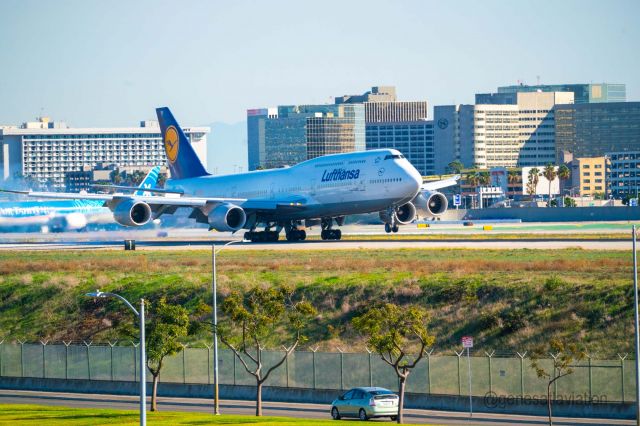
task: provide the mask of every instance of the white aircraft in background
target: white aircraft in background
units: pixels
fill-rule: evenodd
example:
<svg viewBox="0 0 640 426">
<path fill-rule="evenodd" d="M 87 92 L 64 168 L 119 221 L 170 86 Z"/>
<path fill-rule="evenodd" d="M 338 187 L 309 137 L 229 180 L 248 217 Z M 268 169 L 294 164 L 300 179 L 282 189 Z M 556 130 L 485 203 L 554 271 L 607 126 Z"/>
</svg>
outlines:
<svg viewBox="0 0 640 426">
<path fill-rule="evenodd" d="M 171 176 L 164 188 L 146 190 L 163 196 L 146 196 L 115 194 L 80 194 L 37 192 L 26 192 L 31 197 L 101 200 L 112 211 L 116 222 L 128 226 L 141 226 L 164 214 L 172 214 L 181 206 L 193 209 L 190 217 L 201 223 L 208 223 L 211 229 L 234 232 L 247 228 L 244 238 L 253 241 L 277 241 L 283 228 L 288 241 L 304 240 L 306 236 L 305 227 L 320 224 L 322 240 L 339 240 L 342 232 L 333 225 L 341 226 L 348 215 L 378 212 L 387 232 L 398 232 L 399 225 L 410 223 L 418 217 L 434 217 L 444 213 L 448 205 L 446 197 L 438 189 L 455 185 L 459 176 L 444 180 L 423 184 L 421 175 L 398 150 L 386 149 L 328 155 L 305 161 L 292 167 L 212 177 L 205 169 L 169 109 L 165 107 L 156 109 Z M 256 231 L 261 225 L 265 231 Z"/>
<path fill-rule="evenodd" d="M 103 201 L 94 199 L 67 199 L 69 200 L 25 201 L 16 202 L 10 201 L 0 201 L 0 232 L 38 229 L 42 232 L 56 232 L 79 231 L 86 229 L 87 225 L 92 224 L 106 225 L 114 223 L 113 213 L 103 205 Z M 114 188 L 121 188 L 135 190 L 133 196 L 152 195 L 144 190 L 155 187 L 161 168 L 157 166 L 151 169 L 138 187 L 115 187 L 107 185 L 93 185 L 97 187 L 104 186 Z M 13 192 L 24 193 L 24 191 L 8 191 L 3 192 Z"/>
</svg>

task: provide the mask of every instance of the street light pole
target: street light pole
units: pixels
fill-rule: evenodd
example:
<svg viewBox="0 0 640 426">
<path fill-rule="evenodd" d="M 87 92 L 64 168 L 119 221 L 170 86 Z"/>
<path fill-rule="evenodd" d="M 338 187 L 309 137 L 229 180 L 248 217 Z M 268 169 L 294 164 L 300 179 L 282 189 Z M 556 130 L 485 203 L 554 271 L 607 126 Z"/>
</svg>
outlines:
<svg viewBox="0 0 640 426">
<path fill-rule="evenodd" d="M 218 368 L 219 364 L 218 355 L 218 334 L 217 327 L 218 323 L 217 312 L 217 280 L 216 257 L 217 253 L 224 249 L 225 247 L 235 243 L 241 242 L 244 240 L 234 240 L 226 243 L 216 250 L 215 244 L 212 244 L 212 287 L 213 301 L 212 299 L 213 307 L 213 326 L 214 342 L 213 341 L 214 356 L 214 415 L 220 415 L 219 406 L 219 377 Z"/>
<path fill-rule="evenodd" d="M 135 315 L 139 319 L 140 333 L 140 342 L 139 347 L 140 353 L 139 357 L 140 361 L 140 412 L 139 416 L 140 426 L 146 426 L 146 363 L 145 340 L 145 324 L 144 301 L 143 297 L 140 300 L 140 309 L 139 313 L 128 300 L 118 294 L 105 292 L 98 290 L 94 292 L 86 293 L 86 296 L 97 298 L 102 298 L 113 297 L 122 301 L 128 308 L 132 310 Z"/>
<path fill-rule="evenodd" d="M 638 392 L 640 381 L 640 337 L 639 326 L 638 295 L 638 278 L 637 263 L 636 240 L 636 225 L 632 225 L 632 230 L 633 268 L 634 278 L 633 276 L 634 288 L 634 309 L 635 347 L 636 393 L 636 424 L 640 426 L 640 392 Z"/>
</svg>

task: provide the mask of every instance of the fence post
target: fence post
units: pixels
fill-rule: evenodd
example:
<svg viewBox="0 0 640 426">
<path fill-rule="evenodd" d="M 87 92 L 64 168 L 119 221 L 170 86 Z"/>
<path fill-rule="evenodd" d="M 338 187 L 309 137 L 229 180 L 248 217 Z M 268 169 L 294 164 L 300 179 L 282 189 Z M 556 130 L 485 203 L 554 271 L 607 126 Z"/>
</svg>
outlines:
<svg viewBox="0 0 640 426">
<path fill-rule="evenodd" d="M 2 375 L 2 364 L 3 352 L 3 348 L 4 338 L 0 340 L 0 378 Z"/>
<path fill-rule="evenodd" d="M 560 355 L 562 353 L 558 352 L 556 355 L 550 354 L 552 353 L 548 354 L 553 358 L 553 377 L 555 378 L 557 373 L 557 369 L 556 367 L 557 363 L 557 359 Z M 558 380 L 554 381 L 554 392 L 553 390 L 554 396 L 554 400 L 557 400 L 557 381 Z"/>
<path fill-rule="evenodd" d="M 233 359 L 233 384 L 236 385 L 236 357 L 234 354 Z"/>
<path fill-rule="evenodd" d="M 110 347 L 110 380 L 112 381 L 114 380 L 113 363 L 113 349 L 116 344 L 117 344 L 117 340 L 114 342 L 108 341 L 108 343 Z"/>
<path fill-rule="evenodd" d="M 587 356 L 588 362 L 588 375 L 589 403 L 593 402 L 592 387 L 592 356 L 589 354 L 585 353 L 586 358 Z"/>
<path fill-rule="evenodd" d="M 457 369 L 458 389 L 458 396 L 461 396 L 461 386 L 462 388 L 461 382 L 460 363 L 461 357 L 464 352 L 464 350 L 459 353 L 455 350 L 454 351 L 457 356 Z"/>
<path fill-rule="evenodd" d="M 286 387 L 289 388 L 289 356 L 286 356 L 285 361 L 285 379 Z M 288 348 L 284 345 L 282 345 L 282 347 L 286 353 L 290 348 Z"/>
<path fill-rule="evenodd" d="M 491 353 L 489 353 L 485 351 L 486 356 L 488 357 L 488 361 L 489 387 L 489 391 L 491 394 L 492 390 L 492 357 L 493 357 L 495 353 L 492 349 Z"/>
<path fill-rule="evenodd" d="M 46 378 L 46 361 L 45 348 L 49 341 L 50 340 L 44 340 L 46 341 L 40 340 L 40 342 L 42 345 L 42 377 L 45 378 Z"/>
<path fill-rule="evenodd" d="M 68 379 L 68 348 L 72 341 L 66 342 L 63 339 L 63 343 L 65 346 L 65 379 Z"/>
<path fill-rule="evenodd" d="M 434 351 L 434 349 L 429 350 L 431 351 L 426 352 L 427 356 L 427 393 L 431 395 L 431 356 Z"/>
<path fill-rule="evenodd" d="M 520 382 L 521 398 L 524 398 L 524 359 L 527 353 L 527 351 L 523 353 L 516 352 L 517 354 L 520 358 Z"/>
<path fill-rule="evenodd" d="M 624 360 L 627 358 L 628 354 L 624 354 L 624 357 L 619 354 L 617 354 L 620 360 L 621 370 L 621 401 L 624 402 L 625 400 L 625 392 L 624 377 L 625 377 Z"/>
<path fill-rule="evenodd" d="M 312 352 L 312 366 L 313 378 L 312 383 L 313 385 L 313 389 L 316 389 L 316 353 L 319 347 L 319 346 L 314 347 L 316 348 L 310 348 Z"/>
<path fill-rule="evenodd" d="M 23 341 L 19 339 L 17 339 L 20 345 L 20 373 L 20 377 L 24 377 L 24 365 L 23 352 L 23 348 L 25 341 Z"/>
<path fill-rule="evenodd" d="M 343 390 L 344 388 L 343 368 L 343 350 L 339 347 L 337 347 L 337 349 L 340 353 L 340 390 Z"/>
<path fill-rule="evenodd" d="M 365 347 L 366 352 L 367 350 L 368 358 L 368 370 L 369 386 L 371 387 L 373 386 L 372 371 L 372 351 L 367 347 Z"/>
<path fill-rule="evenodd" d="M 88 344 L 87 342 L 83 340 L 83 344 L 86 346 L 87 362 L 88 380 L 91 380 L 91 369 L 90 356 L 90 352 L 89 347 L 91 346 L 92 342 L 91 340 Z"/>
<path fill-rule="evenodd" d="M 182 349 L 182 366 L 183 384 L 186 384 L 186 352 L 188 344 L 185 344 L 181 343 Z"/>
<path fill-rule="evenodd" d="M 211 347 L 210 345 L 205 343 L 205 345 L 207 349 L 207 375 L 208 379 L 206 383 L 211 384 L 211 366 L 212 362 L 211 355 Z"/>
</svg>

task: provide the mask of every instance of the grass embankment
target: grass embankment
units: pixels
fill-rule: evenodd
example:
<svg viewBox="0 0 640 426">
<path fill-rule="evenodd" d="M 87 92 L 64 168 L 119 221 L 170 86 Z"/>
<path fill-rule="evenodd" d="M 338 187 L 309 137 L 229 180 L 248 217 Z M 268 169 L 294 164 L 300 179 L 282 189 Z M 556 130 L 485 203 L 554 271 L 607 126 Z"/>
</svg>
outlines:
<svg viewBox="0 0 640 426">
<path fill-rule="evenodd" d="M 436 336 L 436 350 L 443 350 L 458 346 L 461 335 L 474 334 L 478 350 L 525 350 L 554 336 L 567 337 L 580 342 L 599 356 L 615 356 L 615 352 L 632 352 L 632 271 L 629 253 L 615 251 L 551 250 L 530 250 L 404 249 L 400 250 L 262 251 L 226 251 L 218 257 L 218 285 L 222 299 L 234 289 L 244 290 L 256 284 L 272 285 L 285 283 L 293 285 L 320 311 L 309 332 L 309 343 L 331 350 L 346 343 L 353 350 L 364 350 L 361 339 L 350 327 L 350 319 L 375 302 L 389 301 L 401 304 L 420 303 L 432 311 L 432 329 Z M 116 301 L 94 301 L 83 294 L 98 289 L 117 292 L 132 300 L 143 296 L 152 301 L 162 296 L 195 312 L 209 306 L 211 298 L 210 251 L 152 251 L 136 252 L 94 251 L 0 253 L 0 329 L 3 337 L 37 340 L 114 340 L 136 334 L 131 315 Z M 209 331 L 193 338 L 192 344 L 209 340 Z"/>
<path fill-rule="evenodd" d="M 139 424 L 139 412 L 131 410 L 95 409 L 86 409 L 31 405 L 0 404 L 0 425 L 61 425 L 135 425 Z M 269 426 L 301 424 L 306 425 L 324 425 L 332 422 L 329 420 L 316 420 L 276 417 L 267 417 L 257 418 L 253 416 L 227 415 L 214 416 L 206 413 L 176 412 L 147 412 L 148 423 L 152 425 L 202 425 L 237 424 Z"/>
</svg>

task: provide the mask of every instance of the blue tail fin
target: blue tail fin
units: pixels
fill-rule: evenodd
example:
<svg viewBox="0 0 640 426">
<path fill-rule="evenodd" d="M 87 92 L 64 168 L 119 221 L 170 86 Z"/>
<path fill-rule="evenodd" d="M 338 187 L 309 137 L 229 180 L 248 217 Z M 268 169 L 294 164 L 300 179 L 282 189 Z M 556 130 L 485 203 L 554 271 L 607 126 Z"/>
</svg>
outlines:
<svg viewBox="0 0 640 426">
<path fill-rule="evenodd" d="M 143 180 L 139 186 L 139 189 L 133 195 L 140 196 L 150 196 L 153 195 L 149 192 L 144 191 L 144 189 L 152 189 L 156 186 L 159 175 L 160 170 L 160 166 L 154 166 L 149 172 Z"/>
<path fill-rule="evenodd" d="M 172 179 L 182 179 L 208 175 L 208 174 L 192 147 L 188 139 L 167 107 L 156 108 L 158 120 L 161 128 L 161 133 Z"/>
</svg>

